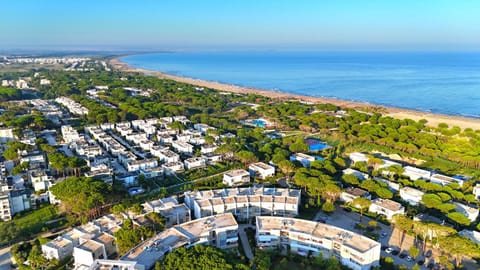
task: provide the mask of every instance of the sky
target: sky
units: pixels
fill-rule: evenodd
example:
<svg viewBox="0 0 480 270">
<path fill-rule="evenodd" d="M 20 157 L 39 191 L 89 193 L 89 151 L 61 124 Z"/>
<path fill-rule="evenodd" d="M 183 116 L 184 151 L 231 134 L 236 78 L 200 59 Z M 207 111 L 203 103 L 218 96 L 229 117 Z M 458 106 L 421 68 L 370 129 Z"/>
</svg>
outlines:
<svg viewBox="0 0 480 270">
<path fill-rule="evenodd" d="M 204 49 L 304 49 L 347 50 L 480 50 L 480 1 L 475 0 L 263 0 L 71 0 L 0 0 L 2 11 L 0 17 L 0 49 L 113 49 L 161 50 Z"/>
</svg>

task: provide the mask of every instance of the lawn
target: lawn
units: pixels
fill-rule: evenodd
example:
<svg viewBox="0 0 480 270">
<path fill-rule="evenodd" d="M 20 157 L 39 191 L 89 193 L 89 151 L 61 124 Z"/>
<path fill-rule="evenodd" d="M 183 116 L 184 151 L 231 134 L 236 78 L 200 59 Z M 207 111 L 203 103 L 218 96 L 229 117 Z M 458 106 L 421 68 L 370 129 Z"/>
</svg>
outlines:
<svg viewBox="0 0 480 270">
<path fill-rule="evenodd" d="M 16 241 L 24 239 L 28 239 L 32 236 L 41 232 L 61 226 L 63 226 L 65 222 L 55 222 L 50 224 L 46 224 L 46 222 L 54 219 L 59 218 L 57 210 L 54 206 L 50 205 L 46 205 L 38 209 L 30 211 L 15 215 L 13 221 L 4 222 L 0 223 L 0 231 L 6 232 L 7 230 L 10 235 L 7 237 L 2 237 L 0 245 L 9 242 L 7 239 L 10 238 L 10 242 L 11 240 Z M 13 224 L 14 230 L 6 229 Z"/>
</svg>

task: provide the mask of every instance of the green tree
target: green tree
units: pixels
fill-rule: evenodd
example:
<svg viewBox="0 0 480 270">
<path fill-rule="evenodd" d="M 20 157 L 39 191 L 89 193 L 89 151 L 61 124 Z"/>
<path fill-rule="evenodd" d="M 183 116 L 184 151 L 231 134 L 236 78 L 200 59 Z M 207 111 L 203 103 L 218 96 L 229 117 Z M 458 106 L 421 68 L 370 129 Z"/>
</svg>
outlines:
<svg viewBox="0 0 480 270">
<path fill-rule="evenodd" d="M 480 249 L 477 244 L 476 244 L 467 238 L 456 235 L 452 236 L 439 238 L 439 245 L 444 251 L 455 259 L 455 265 L 457 268 L 460 264 L 463 258 L 476 258 L 480 257 Z"/>
<path fill-rule="evenodd" d="M 258 160 L 258 159 L 254 153 L 250 151 L 245 150 L 241 150 L 243 151 L 240 151 L 236 154 L 238 159 L 246 166 L 248 164 L 259 161 Z"/>
<path fill-rule="evenodd" d="M 111 187 L 102 181 L 84 177 L 70 177 L 58 183 L 50 188 L 50 190 L 55 197 L 62 202 L 62 206 L 64 206 L 66 210 L 75 214 L 79 217 L 81 216 L 94 217 L 100 214 L 99 210 L 106 201 L 111 191 Z"/>
<path fill-rule="evenodd" d="M 358 186 L 360 184 L 359 180 L 355 175 L 351 174 L 344 174 L 342 177 L 343 180 L 347 183 L 351 185 Z"/>
<path fill-rule="evenodd" d="M 471 222 L 470 221 L 466 216 L 458 212 L 451 212 L 447 214 L 447 217 L 453 221 L 458 225 L 469 226 Z"/>
<path fill-rule="evenodd" d="M 409 250 L 409 252 L 410 256 L 414 258 L 414 259 L 419 256 L 420 251 L 419 250 L 417 247 L 413 246 L 411 246 Z"/>
<path fill-rule="evenodd" d="M 362 197 L 357 197 L 359 198 L 355 198 L 352 202 L 352 206 L 360 210 L 360 217 L 359 221 L 361 222 L 362 221 L 362 217 L 365 210 L 367 211 L 371 204 L 371 201 L 367 199 Z"/>
<path fill-rule="evenodd" d="M 285 174 L 287 181 L 287 183 L 290 182 L 291 173 L 293 173 L 295 169 L 295 165 L 291 161 L 287 160 L 284 160 L 279 163 L 278 164 L 278 168 Z"/>
<path fill-rule="evenodd" d="M 326 213 L 333 213 L 336 209 L 335 210 L 335 206 L 334 204 L 329 202 L 325 202 L 322 206 L 322 211 Z"/>
<path fill-rule="evenodd" d="M 399 241 L 398 246 L 400 246 L 401 247 L 403 242 L 405 233 L 411 229 L 412 229 L 413 225 L 413 221 L 409 218 L 405 216 L 400 214 L 397 214 L 393 216 L 392 222 L 394 225 L 395 229 L 397 229 L 399 233 L 398 239 Z"/>
</svg>

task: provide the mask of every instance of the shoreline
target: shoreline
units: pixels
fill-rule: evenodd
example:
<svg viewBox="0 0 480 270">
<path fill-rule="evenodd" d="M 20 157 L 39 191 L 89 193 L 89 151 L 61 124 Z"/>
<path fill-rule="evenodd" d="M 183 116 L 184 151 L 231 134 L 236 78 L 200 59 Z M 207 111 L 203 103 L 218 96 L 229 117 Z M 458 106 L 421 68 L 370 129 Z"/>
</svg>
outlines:
<svg viewBox="0 0 480 270">
<path fill-rule="evenodd" d="M 274 91 L 250 87 L 246 87 L 186 77 L 168 74 L 158 71 L 133 67 L 119 59 L 125 55 L 112 58 L 107 62 L 115 69 L 128 72 L 137 72 L 155 76 L 159 78 L 167 79 L 213 89 L 220 91 L 241 94 L 254 94 L 264 96 L 275 99 L 286 100 L 294 100 L 311 103 L 329 103 L 340 107 L 360 109 L 372 109 L 380 112 L 386 116 L 390 116 L 399 119 L 411 119 L 417 121 L 421 119 L 427 119 L 427 126 L 437 127 L 439 123 L 447 123 L 450 128 L 454 126 L 459 126 L 462 130 L 466 128 L 470 128 L 474 130 L 480 130 L 480 119 L 460 116 L 441 114 L 426 112 L 410 109 L 406 109 L 360 102 L 337 99 L 333 98 L 319 97 L 313 97 Z"/>
</svg>

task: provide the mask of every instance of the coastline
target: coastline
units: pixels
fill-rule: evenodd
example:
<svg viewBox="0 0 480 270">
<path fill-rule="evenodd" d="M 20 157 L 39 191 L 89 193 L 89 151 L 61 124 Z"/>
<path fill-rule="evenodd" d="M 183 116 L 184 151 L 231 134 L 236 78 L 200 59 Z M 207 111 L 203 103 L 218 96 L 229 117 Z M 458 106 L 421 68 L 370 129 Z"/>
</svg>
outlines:
<svg viewBox="0 0 480 270">
<path fill-rule="evenodd" d="M 463 129 L 468 128 L 475 130 L 480 130 L 480 119 L 458 116 L 432 113 L 420 111 L 366 103 L 330 98 L 305 96 L 250 87 L 245 87 L 210 81 L 179 76 L 168 74 L 162 72 L 133 67 L 119 59 L 125 55 L 111 58 L 108 63 L 114 68 L 122 71 L 143 73 L 155 76 L 159 78 L 167 79 L 213 89 L 226 92 L 241 94 L 255 94 L 281 100 L 294 100 L 312 103 L 329 103 L 340 107 L 360 109 L 373 109 L 381 112 L 385 115 L 400 119 L 411 119 L 417 121 L 421 119 L 427 119 L 427 126 L 437 127 L 439 123 L 447 123 L 449 127 L 458 126 Z"/>
</svg>

